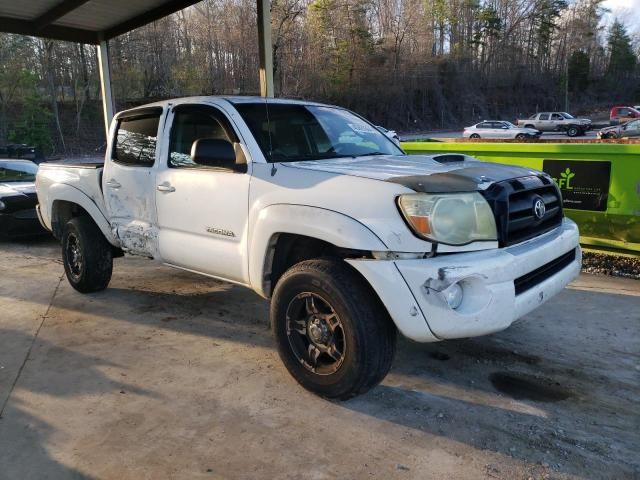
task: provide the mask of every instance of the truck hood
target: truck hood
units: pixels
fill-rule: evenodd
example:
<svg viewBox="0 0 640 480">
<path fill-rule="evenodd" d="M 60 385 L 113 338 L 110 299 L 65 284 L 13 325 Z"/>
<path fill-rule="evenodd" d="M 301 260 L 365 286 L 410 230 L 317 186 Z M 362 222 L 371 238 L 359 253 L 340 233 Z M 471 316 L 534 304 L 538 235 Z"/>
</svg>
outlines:
<svg viewBox="0 0 640 480">
<path fill-rule="evenodd" d="M 536 170 L 512 166 L 483 162 L 469 156 L 457 154 L 439 154 L 437 155 L 394 155 L 366 156 L 351 158 L 327 159 L 311 161 L 290 162 L 285 164 L 295 168 L 361 177 L 401 184 L 415 191 L 435 193 L 457 192 L 483 190 L 487 188 L 493 183 L 519 177 L 543 174 Z"/>
</svg>

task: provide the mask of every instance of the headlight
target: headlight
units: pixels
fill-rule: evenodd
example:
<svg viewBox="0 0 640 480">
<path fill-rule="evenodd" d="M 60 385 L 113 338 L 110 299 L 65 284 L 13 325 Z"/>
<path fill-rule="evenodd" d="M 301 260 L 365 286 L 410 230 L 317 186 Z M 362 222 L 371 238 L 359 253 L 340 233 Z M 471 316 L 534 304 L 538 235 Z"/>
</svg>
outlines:
<svg viewBox="0 0 640 480">
<path fill-rule="evenodd" d="M 6 208 L 6 204 L 0 200 L 0 211 L 4 210 Z"/>
<path fill-rule="evenodd" d="M 428 194 L 422 193 L 401 195 L 398 199 L 398 204 L 405 219 L 415 233 L 421 237 L 436 242 L 454 245 L 461 245 L 480 240 L 497 240 L 497 231 L 494 217 L 488 202 L 477 192 L 469 193 L 441 194 Z"/>
</svg>

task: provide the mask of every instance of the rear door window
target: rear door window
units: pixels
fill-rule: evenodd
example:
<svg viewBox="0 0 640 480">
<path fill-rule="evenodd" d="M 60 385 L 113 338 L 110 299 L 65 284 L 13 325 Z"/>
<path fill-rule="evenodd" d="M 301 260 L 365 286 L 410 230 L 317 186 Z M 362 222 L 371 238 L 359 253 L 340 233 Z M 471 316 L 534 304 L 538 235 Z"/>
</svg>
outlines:
<svg viewBox="0 0 640 480">
<path fill-rule="evenodd" d="M 542 113 L 544 114 L 540 114 L 539 119 L 540 120 L 549 120 L 549 114 L 547 113 Z"/>
<path fill-rule="evenodd" d="M 112 153 L 112 158 L 115 162 L 129 166 L 146 167 L 150 167 L 154 165 L 156 149 L 159 121 L 162 111 L 160 110 L 156 113 L 126 117 L 119 120 L 117 129 L 115 143 Z"/>
</svg>

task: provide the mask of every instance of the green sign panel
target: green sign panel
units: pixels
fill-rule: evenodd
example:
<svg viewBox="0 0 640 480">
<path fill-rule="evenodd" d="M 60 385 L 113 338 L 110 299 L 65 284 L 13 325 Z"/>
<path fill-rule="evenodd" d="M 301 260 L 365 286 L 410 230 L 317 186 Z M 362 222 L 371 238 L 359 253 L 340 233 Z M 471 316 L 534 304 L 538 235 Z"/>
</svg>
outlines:
<svg viewBox="0 0 640 480">
<path fill-rule="evenodd" d="M 557 184 L 562 194 L 564 207 L 577 210 L 600 211 L 607 211 L 611 170 L 611 162 L 605 161 L 588 161 L 558 160 L 544 159 L 543 164 L 543 171 L 549 174 Z"/>
</svg>

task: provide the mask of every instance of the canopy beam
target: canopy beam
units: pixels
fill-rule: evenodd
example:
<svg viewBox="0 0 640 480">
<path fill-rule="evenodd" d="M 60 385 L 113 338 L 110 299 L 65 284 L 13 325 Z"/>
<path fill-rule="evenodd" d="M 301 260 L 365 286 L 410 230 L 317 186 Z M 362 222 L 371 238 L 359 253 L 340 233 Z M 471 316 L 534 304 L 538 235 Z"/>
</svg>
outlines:
<svg viewBox="0 0 640 480">
<path fill-rule="evenodd" d="M 108 40 L 101 40 L 97 48 L 97 53 L 102 100 L 106 139 L 108 140 L 109 136 L 109 128 L 114 115 L 114 107 L 111 77 L 110 59 L 109 54 Z"/>
<path fill-rule="evenodd" d="M 257 0 L 258 39 L 259 48 L 260 90 L 261 97 L 274 97 L 273 65 L 273 54 L 271 28 L 271 9 L 270 0 Z"/>
</svg>

